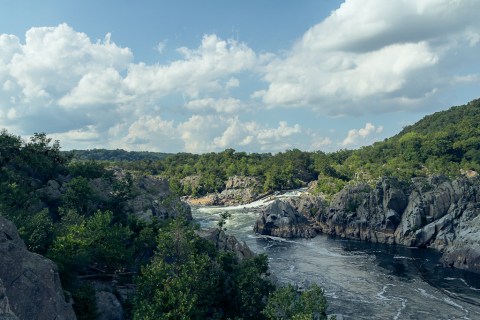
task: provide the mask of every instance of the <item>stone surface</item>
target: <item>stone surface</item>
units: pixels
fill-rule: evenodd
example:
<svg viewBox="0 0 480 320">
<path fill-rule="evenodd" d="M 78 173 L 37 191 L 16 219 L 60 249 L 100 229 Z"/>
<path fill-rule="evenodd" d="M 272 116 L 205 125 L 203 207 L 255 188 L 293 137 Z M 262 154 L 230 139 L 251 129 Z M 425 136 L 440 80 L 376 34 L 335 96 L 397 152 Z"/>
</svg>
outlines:
<svg viewBox="0 0 480 320">
<path fill-rule="evenodd" d="M 206 230 L 197 230 L 196 233 L 201 237 L 205 239 L 209 240 L 213 242 L 217 249 L 226 251 L 230 251 L 234 253 L 240 259 L 250 258 L 256 256 L 247 245 L 243 242 L 238 241 L 235 236 L 231 235 L 227 235 L 224 231 L 217 228 L 213 228 Z"/>
<path fill-rule="evenodd" d="M 323 208 L 323 202 L 314 197 L 308 196 L 293 198 L 277 199 L 261 210 L 261 217 L 255 222 L 254 231 L 262 235 L 276 236 L 286 238 L 310 238 L 316 236 L 316 232 L 309 219 L 316 217 Z"/>
<path fill-rule="evenodd" d="M 442 261 L 445 265 L 480 272 L 480 204 L 480 181 L 476 178 L 459 178 L 453 181 L 441 176 L 432 176 L 428 178 L 417 178 L 405 193 L 394 179 L 381 179 L 373 189 L 364 184 L 347 187 L 335 195 L 329 208 L 316 217 L 315 222 L 319 230 L 325 233 L 347 238 L 392 244 L 399 244 L 409 246 L 434 248 L 444 253 Z"/>
<path fill-rule="evenodd" d="M 265 195 L 264 194 L 260 194 L 261 184 L 258 178 L 246 176 L 232 176 L 225 181 L 225 188 L 221 193 L 209 194 L 207 196 L 199 198 L 193 198 L 189 197 L 185 200 L 192 205 L 213 205 L 230 206 L 250 203 Z M 188 181 L 192 180 L 194 176 Z"/>
<path fill-rule="evenodd" d="M 24 243 L 19 237 L 15 226 L 9 221 L 0 216 L 0 319 L 40 319 L 65 320 L 76 319 L 71 304 L 67 303 L 62 289 L 56 265 L 50 260 L 28 251 Z"/>
<path fill-rule="evenodd" d="M 131 211 L 135 215 L 143 219 L 149 220 L 155 217 L 159 219 L 164 219 L 173 218 L 181 216 L 188 220 L 192 220 L 191 210 L 187 203 L 182 201 L 170 191 L 168 180 L 159 177 L 151 176 L 134 177 L 134 198 L 128 201 L 126 207 L 127 211 Z"/>
<path fill-rule="evenodd" d="M 98 313 L 97 320 L 122 320 L 124 316 L 124 311 L 122 306 L 120 302 L 114 294 L 110 292 L 106 291 L 97 291 L 95 295 L 96 296 L 96 300 Z"/>
</svg>

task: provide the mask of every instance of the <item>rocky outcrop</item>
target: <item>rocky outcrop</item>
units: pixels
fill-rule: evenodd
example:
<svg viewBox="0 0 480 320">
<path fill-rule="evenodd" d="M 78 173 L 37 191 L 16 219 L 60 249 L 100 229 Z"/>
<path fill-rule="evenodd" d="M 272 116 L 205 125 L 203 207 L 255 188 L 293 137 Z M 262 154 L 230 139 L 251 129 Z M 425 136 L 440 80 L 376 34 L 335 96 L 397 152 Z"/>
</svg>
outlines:
<svg viewBox="0 0 480 320">
<path fill-rule="evenodd" d="M 239 176 L 231 176 L 225 183 L 225 188 L 222 192 L 208 195 L 200 198 L 187 198 L 188 202 L 193 205 L 211 205 L 228 206 L 245 204 L 253 202 L 262 196 L 260 193 L 261 188 L 261 184 L 257 177 Z M 190 178 L 189 183 L 194 178 Z"/>
<path fill-rule="evenodd" d="M 259 234 L 288 238 L 310 238 L 316 236 L 316 231 L 312 225 L 311 219 L 319 215 L 324 207 L 324 203 L 318 198 L 307 195 L 295 198 L 291 198 L 277 199 L 261 210 L 261 217 L 255 222 L 254 231 Z"/>
<path fill-rule="evenodd" d="M 364 184 L 347 187 L 334 196 L 329 208 L 316 217 L 315 222 L 318 228 L 324 233 L 348 238 L 391 244 L 399 244 L 407 246 L 434 248 L 444 253 L 442 262 L 446 265 L 480 272 L 480 191 L 480 181 L 476 178 L 459 178 L 453 181 L 441 176 L 434 176 L 427 178 L 415 178 L 409 189 L 405 192 L 394 179 L 382 179 L 372 188 Z"/>
<path fill-rule="evenodd" d="M 110 292 L 106 291 L 96 291 L 95 297 L 96 297 L 97 310 L 98 310 L 97 320 L 120 320 L 124 319 L 124 311 L 122 306 L 120 302 L 114 294 Z"/>
<path fill-rule="evenodd" d="M 397 227 L 400 222 L 403 211 L 407 204 L 407 197 L 399 187 L 395 180 L 383 179 L 373 188 L 366 184 L 360 184 L 346 187 L 334 196 L 328 209 L 316 217 L 316 221 L 322 232 L 329 234 L 355 239 L 386 243 L 395 243 L 394 234 Z"/>
<path fill-rule="evenodd" d="M 161 219 L 175 218 L 180 216 L 190 220 L 192 219 L 191 210 L 187 203 L 182 201 L 170 191 L 168 180 L 159 177 L 151 176 L 142 176 L 138 177 L 134 177 L 133 191 L 133 198 L 127 201 L 126 210 L 131 212 L 136 216 L 146 220 L 150 220 L 154 217 Z"/>
<path fill-rule="evenodd" d="M 71 304 L 66 302 L 59 278 L 57 267 L 53 262 L 37 254 L 29 252 L 21 239 L 14 225 L 0 216 L 0 319 L 40 319 L 65 320 L 76 319 Z"/>
<path fill-rule="evenodd" d="M 257 233 L 287 238 L 296 237 L 311 237 L 315 235 L 314 229 L 323 233 L 345 238 L 390 244 L 397 244 L 416 247 L 426 247 L 436 249 L 444 253 L 442 259 L 443 265 L 480 272 L 480 179 L 475 176 L 471 178 L 462 177 L 452 181 L 442 176 L 432 176 L 428 178 L 416 178 L 408 188 L 403 188 L 395 179 L 383 178 L 373 187 L 366 184 L 349 185 L 335 195 L 328 208 L 320 197 L 302 197 L 277 200 L 262 210 L 261 217 L 257 220 L 254 229 Z"/>
<path fill-rule="evenodd" d="M 256 256 L 247 245 L 243 242 L 238 241 L 235 236 L 231 235 L 227 235 L 224 231 L 217 228 L 211 228 L 213 229 L 201 230 L 197 230 L 196 233 L 202 238 L 212 241 L 218 250 L 229 251 L 233 252 L 240 259 L 250 258 Z"/>
</svg>

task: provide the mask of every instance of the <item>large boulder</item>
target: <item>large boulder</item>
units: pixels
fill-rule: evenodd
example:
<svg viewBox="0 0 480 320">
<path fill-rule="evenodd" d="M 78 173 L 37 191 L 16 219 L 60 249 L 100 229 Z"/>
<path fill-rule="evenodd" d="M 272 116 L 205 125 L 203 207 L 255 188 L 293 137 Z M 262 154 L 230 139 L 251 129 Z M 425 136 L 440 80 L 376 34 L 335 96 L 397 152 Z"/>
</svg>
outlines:
<svg viewBox="0 0 480 320">
<path fill-rule="evenodd" d="M 188 220 L 192 220 L 191 209 L 188 204 L 179 199 L 176 195 L 171 192 L 169 188 L 169 184 L 168 180 L 154 176 L 140 176 L 134 178 L 134 182 L 133 191 L 134 197 L 128 201 L 126 207 L 127 211 L 131 211 L 136 216 L 146 220 L 149 220 L 155 217 L 159 219 L 166 219 L 170 218 L 183 217 Z"/>
<path fill-rule="evenodd" d="M 215 246 L 218 250 L 229 251 L 235 253 L 238 259 L 242 259 L 254 257 L 255 255 L 247 245 L 243 242 L 238 241 L 235 236 L 231 235 L 227 235 L 224 231 L 217 228 L 210 229 L 202 230 L 197 230 L 196 233 L 202 238 L 212 241 Z"/>
<path fill-rule="evenodd" d="M 286 238 L 311 238 L 316 236 L 316 231 L 311 222 L 307 217 L 313 218 L 317 216 L 322 209 L 323 203 L 314 197 L 306 196 L 302 196 L 304 197 L 277 199 L 262 209 L 260 218 L 255 222 L 254 230 L 257 234 L 274 236 Z"/>
<path fill-rule="evenodd" d="M 124 320 L 124 311 L 122 306 L 120 302 L 114 294 L 108 291 L 96 291 L 95 298 L 96 296 L 96 301 L 98 313 L 97 320 Z"/>
<path fill-rule="evenodd" d="M 76 319 L 72 306 L 66 300 L 61 285 L 57 267 L 52 261 L 37 254 L 29 252 L 24 243 L 20 238 L 14 224 L 0 216 L 0 319 L 40 319 L 63 320 Z"/>
<path fill-rule="evenodd" d="M 334 196 L 328 209 L 320 214 L 317 218 L 317 223 L 322 232 L 343 237 L 385 243 L 394 243 L 394 233 L 401 220 L 401 215 L 407 203 L 407 198 L 405 194 L 399 186 L 396 180 L 383 178 L 373 188 L 366 184 L 349 185 Z"/>
</svg>

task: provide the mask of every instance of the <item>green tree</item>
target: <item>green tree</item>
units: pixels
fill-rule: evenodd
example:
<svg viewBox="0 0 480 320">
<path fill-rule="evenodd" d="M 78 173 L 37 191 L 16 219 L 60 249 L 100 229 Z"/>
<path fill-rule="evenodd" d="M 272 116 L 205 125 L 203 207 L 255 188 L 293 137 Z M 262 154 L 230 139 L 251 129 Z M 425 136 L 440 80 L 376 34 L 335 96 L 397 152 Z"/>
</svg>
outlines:
<svg viewBox="0 0 480 320">
<path fill-rule="evenodd" d="M 159 232 L 157 252 L 151 264 L 142 268 L 138 282 L 138 287 L 134 305 L 134 319 L 203 319 L 216 317 L 215 300 L 219 298 L 220 275 L 217 264 L 213 264 L 206 248 L 207 243 L 195 235 L 192 228 L 186 225 L 182 218 L 173 221 L 170 225 Z"/>
<path fill-rule="evenodd" d="M 322 289 L 318 285 L 314 284 L 308 289 L 299 293 L 291 284 L 278 289 L 269 296 L 268 302 L 263 312 L 267 319 L 276 320 L 284 319 L 285 320 L 289 319 L 298 320 L 302 319 L 320 320 L 327 319 L 326 311 L 327 307 L 327 302 Z"/>
<path fill-rule="evenodd" d="M 132 254 L 131 249 L 126 246 L 131 240 L 131 232 L 128 227 L 113 223 L 113 215 L 110 211 L 103 212 L 99 211 L 87 219 L 82 219 L 78 222 L 68 226 L 63 229 L 65 233 L 57 237 L 54 241 L 49 251 L 48 256 L 57 263 L 61 272 L 67 276 L 71 275 L 76 272 L 84 271 L 86 267 L 94 263 L 106 272 L 115 270 L 120 267 L 127 265 Z M 79 221 L 74 218 L 70 221 Z"/>
</svg>

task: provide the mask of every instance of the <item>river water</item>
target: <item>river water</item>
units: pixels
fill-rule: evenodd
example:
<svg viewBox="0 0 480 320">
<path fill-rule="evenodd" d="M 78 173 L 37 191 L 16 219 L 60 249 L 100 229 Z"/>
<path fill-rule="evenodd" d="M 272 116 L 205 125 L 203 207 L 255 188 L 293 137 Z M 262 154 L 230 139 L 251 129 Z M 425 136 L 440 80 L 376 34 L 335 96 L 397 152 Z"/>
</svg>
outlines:
<svg viewBox="0 0 480 320">
<path fill-rule="evenodd" d="M 338 319 L 480 319 L 480 275 L 467 272 L 443 268 L 438 265 L 439 254 L 432 250 L 383 245 L 350 240 L 336 239 L 323 235 L 310 239 L 301 239 L 289 240 L 255 235 L 252 229 L 258 214 L 255 209 L 268 203 L 267 199 L 244 206 L 230 207 L 191 207 L 194 218 L 203 228 L 215 227 L 220 218 L 219 213 L 230 211 L 231 215 L 226 224 L 227 233 L 246 243 L 254 252 L 268 254 L 270 267 L 280 282 L 301 285 L 317 283 L 324 288 L 329 305 L 329 313 L 337 314 Z M 278 197 L 297 196 L 300 192 L 294 191 Z"/>
</svg>

